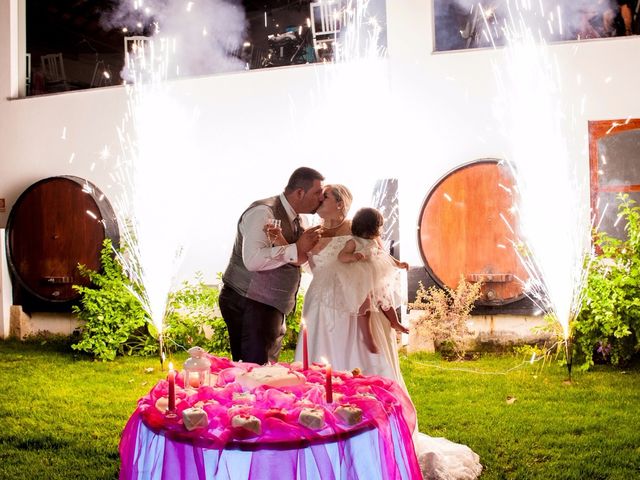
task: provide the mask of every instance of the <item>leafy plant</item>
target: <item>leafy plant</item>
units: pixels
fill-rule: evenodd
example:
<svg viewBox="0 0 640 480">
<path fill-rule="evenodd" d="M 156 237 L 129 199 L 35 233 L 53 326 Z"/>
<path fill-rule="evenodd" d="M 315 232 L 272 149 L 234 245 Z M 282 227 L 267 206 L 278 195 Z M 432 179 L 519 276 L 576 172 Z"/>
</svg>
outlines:
<svg viewBox="0 0 640 480">
<path fill-rule="evenodd" d="M 139 287 L 129 279 L 113 254 L 113 248 L 110 240 L 105 240 L 101 253 L 102 272 L 93 271 L 82 265 L 78 267 L 83 276 L 88 277 L 92 283 L 91 287 L 73 286 L 82 295 L 80 305 L 75 307 L 73 311 L 84 323 L 81 329 L 81 340 L 71 348 L 85 351 L 102 360 L 112 360 L 118 355 L 147 355 L 156 353 L 159 347 L 158 340 L 159 335 L 139 300 Z M 196 345 L 216 354 L 229 354 L 228 331 L 218 309 L 219 290 L 204 283 L 202 275 L 198 272 L 195 283 L 183 282 L 181 288 L 169 295 L 163 333 L 164 346 L 169 350 L 187 349 Z M 283 349 L 295 347 L 299 331 L 304 294 L 298 294 L 295 311 L 286 317 L 287 333 L 283 341 Z"/>
<path fill-rule="evenodd" d="M 185 280 L 180 289 L 169 296 L 167 315 L 165 319 L 166 328 L 163 333 L 166 345 L 169 350 L 175 350 L 179 348 L 187 349 L 193 346 L 199 346 L 210 352 L 221 353 L 229 353 L 229 347 L 228 331 L 225 323 L 219 314 L 218 306 L 219 290 L 207 285 L 203 281 L 202 275 L 198 272 L 195 285 Z"/>
<path fill-rule="evenodd" d="M 147 344 L 138 350 L 127 344 L 134 334 L 144 335 L 148 325 L 148 316 L 134 293 L 136 287 L 126 275 L 114 255 L 111 239 L 105 239 L 100 254 L 102 272 L 93 271 L 84 265 L 78 265 L 79 273 L 91 281 L 91 286 L 73 285 L 74 289 L 81 294 L 80 304 L 73 306 L 72 310 L 84 323 L 81 329 L 81 338 L 79 342 L 72 345 L 73 349 L 88 352 L 101 360 L 113 360 L 117 354 L 132 353 L 152 353 L 152 349 Z"/>
<path fill-rule="evenodd" d="M 416 301 L 408 305 L 412 309 L 425 311 L 414 322 L 414 326 L 422 335 L 431 335 L 435 344 L 440 350 L 443 356 L 451 358 L 463 359 L 466 354 L 466 343 L 465 338 L 470 332 L 466 323 L 474 306 L 474 302 L 480 297 L 481 283 L 470 283 L 461 278 L 456 290 L 447 287 L 443 289 L 435 286 L 426 289 L 420 281 L 416 296 Z"/>
<path fill-rule="evenodd" d="M 605 232 L 597 232 L 594 236 L 594 243 L 601 253 L 592 263 L 587 282 L 584 301 L 581 312 L 573 326 L 574 334 L 574 360 L 581 361 L 580 368 L 586 370 L 594 364 L 594 360 L 608 361 L 615 365 L 622 366 L 627 364 L 640 353 L 640 207 L 626 194 L 619 194 L 618 213 L 621 221 L 626 221 L 625 231 L 628 238 L 621 241 Z"/>
<path fill-rule="evenodd" d="M 73 286 L 82 295 L 80 305 L 73 307 L 73 311 L 84 324 L 81 328 L 80 342 L 72 345 L 73 349 L 84 351 L 103 361 L 112 360 L 118 355 L 149 355 L 157 353 L 159 347 L 157 330 L 151 322 L 139 299 L 139 287 L 128 278 L 113 252 L 112 242 L 106 239 L 101 250 L 101 273 L 91 270 L 82 265 L 78 267 L 83 276 L 88 277 L 92 283 L 90 287 Z M 195 284 L 185 281 L 180 289 L 171 293 L 168 299 L 163 336 L 166 346 L 170 350 L 198 345 L 211 352 L 226 353 L 229 347 L 226 325 L 218 313 L 218 290 L 204 284 L 200 273 Z"/>
<path fill-rule="evenodd" d="M 286 332 L 282 342 L 282 348 L 287 349 L 291 348 L 295 349 L 297 343 L 300 330 L 300 325 L 302 314 L 304 299 L 304 291 L 299 291 L 296 298 L 296 304 L 294 310 L 285 318 L 286 328 Z"/>
</svg>

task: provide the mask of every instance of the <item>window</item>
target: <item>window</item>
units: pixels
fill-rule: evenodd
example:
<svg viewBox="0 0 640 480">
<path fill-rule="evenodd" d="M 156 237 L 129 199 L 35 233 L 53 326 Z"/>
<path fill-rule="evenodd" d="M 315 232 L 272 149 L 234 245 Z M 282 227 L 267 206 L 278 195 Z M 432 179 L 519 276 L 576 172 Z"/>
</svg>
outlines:
<svg viewBox="0 0 640 480">
<path fill-rule="evenodd" d="M 68 3 L 51 0 L 26 0 L 26 51 L 30 73 L 27 77 L 27 93 L 32 95 L 121 84 L 129 79 L 125 63 L 125 49 L 131 49 L 138 39 L 153 36 L 158 28 L 163 33 L 179 32 L 184 49 L 180 56 L 183 63 L 176 70 L 176 76 L 206 75 L 233 70 L 244 70 L 330 61 L 334 60 L 349 18 L 350 7 L 366 5 L 366 28 L 370 28 L 369 19 L 375 18 L 380 29 L 378 40 L 382 50 L 386 49 L 386 23 L 385 0 L 315 0 L 211 0 L 207 2 L 159 2 L 124 0 L 74 0 Z"/>
<path fill-rule="evenodd" d="M 618 221 L 617 208 L 619 203 L 616 198 L 619 193 L 626 193 L 640 205 L 640 170 L 638 166 L 640 159 L 640 119 L 624 119 L 618 120 L 589 121 L 589 130 L 591 203 L 592 209 L 595 214 L 595 220 L 600 229 L 618 238 L 625 238 L 624 224 Z"/>
<path fill-rule="evenodd" d="M 638 0 L 537 0 L 533 2 L 511 2 L 496 0 L 434 0 L 435 51 L 444 51 L 501 46 L 505 45 L 506 41 L 504 27 L 514 17 L 516 24 L 522 16 L 533 35 L 540 36 L 547 42 L 570 41 L 628 35 L 640 33 L 640 22 Z"/>
</svg>

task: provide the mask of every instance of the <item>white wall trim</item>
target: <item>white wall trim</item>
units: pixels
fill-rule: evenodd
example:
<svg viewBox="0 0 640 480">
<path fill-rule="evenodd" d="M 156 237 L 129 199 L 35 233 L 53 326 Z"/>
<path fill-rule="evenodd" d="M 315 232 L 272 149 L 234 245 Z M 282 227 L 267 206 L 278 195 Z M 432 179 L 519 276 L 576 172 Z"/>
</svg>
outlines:
<svg viewBox="0 0 640 480">
<path fill-rule="evenodd" d="M 0 231 L 0 338 L 8 338 L 10 329 L 10 308 L 12 304 L 12 286 L 9 275 L 5 243 L 5 237 L 6 231 L 3 227 Z"/>
</svg>

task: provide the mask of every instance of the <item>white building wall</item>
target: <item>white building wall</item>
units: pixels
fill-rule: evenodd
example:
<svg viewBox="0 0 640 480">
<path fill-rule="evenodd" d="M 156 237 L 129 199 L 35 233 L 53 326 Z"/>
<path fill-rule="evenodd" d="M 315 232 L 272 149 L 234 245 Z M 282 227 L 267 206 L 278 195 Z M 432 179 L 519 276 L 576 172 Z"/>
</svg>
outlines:
<svg viewBox="0 0 640 480">
<path fill-rule="evenodd" d="M 352 84 L 353 71 L 332 66 L 303 66 L 234 73 L 172 82 L 172 93 L 183 103 L 201 112 L 196 129 L 197 149 L 205 160 L 193 178 L 206 178 L 209 187 L 200 198 L 209 207 L 208 216 L 202 217 L 180 275 L 187 279 L 200 270 L 211 284 L 225 266 L 232 244 L 237 216 L 251 200 L 281 191 L 291 170 L 302 164 L 322 170 L 329 182 L 346 183 L 355 193 L 354 208 L 367 204 L 376 179 L 390 176 L 399 178 L 400 192 L 402 257 L 412 265 L 421 265 L 415 231 L 423 199 L 434 181 L 459 164 L 482 157 L 503 157 L 510 149 L 492 117 L 492 104 L 498 94 L 491 64 L 502 62 L 503 50 L 480 50 L 433 54 L 432 2 L 421 0 L 387 1 L 388 59 L 371 68 L 374 73 Z M 112 179 L 114 159 L 101 160 L 100 153 L 105 147 L 114 154 L 120 150 L 116 129 L 121 123 L 127 107 L 126 91 L 119 86 L 22 99 L 9 99 L 15 91 L 14 28 L 20 0 L 0 1 L 0 198 L 6 198 L 7 210 L 0 214 L 0 228 L 6 225 L 8 214 L 17 197 L 32 183 L 47 176 L 67 174 L 87 178 L 109 195 L 115 190 Z M 554 45 L 549 48 L 557 58 L 566 80 L 581 75 L 581 89 L 562 91 L 567 105 L 579 105 L 587 92 L 583 110 L 565 122 L 576 122 L 566 129 L 573 132 L 571 158 L 575 158 L 578 175 L 588 178 L 587 120 L 640 117 L 640 69 L 635 61 L 640 47 L 640 36 Z M 181 202 L 168 190 L 164 198 L 168 202 Z M 337 96 L 341 85 L 351 86 L 349 91 Z M 165 225 L 170 229 L 174 219 L 168 216 Z"/>
</svg>

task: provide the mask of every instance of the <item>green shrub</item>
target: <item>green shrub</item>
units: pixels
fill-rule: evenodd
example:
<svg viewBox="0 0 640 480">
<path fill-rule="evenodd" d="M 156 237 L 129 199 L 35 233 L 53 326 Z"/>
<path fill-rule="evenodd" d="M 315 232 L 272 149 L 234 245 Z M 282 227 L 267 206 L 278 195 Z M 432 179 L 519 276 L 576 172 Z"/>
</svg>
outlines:
<svg viewBox="0 0 640 480">
<path fill-rule="evenodd" d="M 297 295 L 295 309 L 285 318 L 286 328 L 286 332 L 282 342 L 282 349 L 295 349 L 300 331 L 300 325 L 302 314 L 304 299 L 304 291 L 299 291 Z"/>
<path fill-rule="evenodd" d="M 136 287 L 126 275 L 114 254 L 111 240 L 105 238 L 100 256 L 102 271 L 98 272 L 89 269 L 83 265 L 78 266 L 81 275 L 88 278 L 93 284 L 89 286 L 74 285 L 73 288 L 81 294 L 80 304 L 72 307 L 72 311 L 83 322 L 80 341 L 72 345 L 73 349 L 87 352 L 101 360 L 113 360 L 117 354 L 152 353 L 155 349 L 146 343 L 136 348 L 137 343 L 134 336 L 148 336 L 148 316 L 134 292 Z M 134 343 L 127 343 L 130 339 Z"/>
<path fill-rule="evenodd" d="M 187 349 L 193 346 L 199 346 L 212 353 L 230 355 L 230 345 L 226 324 L 219 314 L 218 304 L 219 294 L 218 289 L 205 285 L 199 273 L 196 285 L 185 281 L 180 290 L 171 294 L 169 298 L 167 315 L 165 319 L 165 329 L 163 334 L 167 350 L 174 351 L 182 348 Z M 282 342 L 282 349 L 291 349 L 296 347 L 300 326 L 304 296 L 304 292 L 299 292 L 294 311 L 285 317 L 286 333 Z"/>
<path fill-rule="evenodd" d="M 118 355 L 149 355 L 159 352 L 158 333 L 152 324 L 136 293 L 141 290 L 127 276 L 113 253 L 112 242 L 106 239 L 101 252 L 102 272 L 93 271 L 82 265 L 78 267 L 82 275 L 89 278 L 93 284 L 88 287 L 74 285 L 75 289 L 82 295 L 80 305 L 74 307 L 73 311 L 84 324 L 81 328 L 80 342 L 72 345 L 73 349 L 85 351 L 102 360 L 112 360 Z M 230 346 L 226 324 L 218 312 L 219 290 L 205 284 L 199 272 L 195 283 L 183 282 L 180 289 L 169 294 L 162 336 L 167 352 L 199 346 L 212 353 L 228 355 Z M 286 317 L 287 332 L 283 340 L 283 349 L 295 348 L 300 328 L 300 321 L 304 296 L 302 292 L 297 296 L 295 311 Z"/>
<path fill-rule="evenodd" d="M 165 318 L 165 329 L 163 333 L 166 349 L 173 351 L 182 348 L 188 349 L 193 346 L 199 346 L 212 353 L 223 354 L 229 353 L 229 342 L 228 333 L 225 322 L 219 315 L 218 304 L 219 293 L 218 289 L 207 285 L 203 282 L 202 275 L 198 272 L 195 285 L 187 281 L 182 283 L 182 288 L 169 295 L 167 314 Z"/>
<path fill-rule="evenodd" d="M 594 243 L 601 253 L 593 262 L 588 277 L 582 310 L 573 326 L 574 334 L 574 361 L 582 362 L 579 367 L 585 370 L 594 365 L 594 360 L 606 361 L 618 366 L 626 366 L 640 351 L 640 209 L 627 194 L 620 194 L 618 212 L 621 221 L 626 221 L 625 231 L 628 237 L 624 240 L 617 239 L 604 232 L 595 233 Z"/>
</svg>

